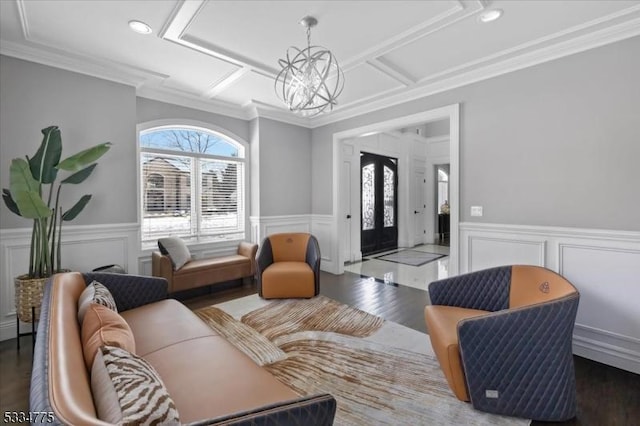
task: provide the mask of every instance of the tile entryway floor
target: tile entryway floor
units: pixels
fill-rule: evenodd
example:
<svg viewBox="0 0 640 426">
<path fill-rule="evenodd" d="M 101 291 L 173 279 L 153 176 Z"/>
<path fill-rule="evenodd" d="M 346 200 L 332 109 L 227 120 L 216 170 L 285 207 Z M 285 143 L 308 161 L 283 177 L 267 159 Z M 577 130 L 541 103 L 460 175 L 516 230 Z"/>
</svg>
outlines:
<svg viewBox="0 0 640 426">
<path fill-rule="evenodd" d="M 449 247 L 439 245 L 428 244 L 409 248 L 412 250 L 433 253 L 445 254 L 446 256 L 421 266 L 414 266 L 378 259 L 377 257 L 385 254 L 385 252 L 365 257 L 362 262 L 356 262 L 351 264 L 345 265 L 345 271 L 354 273 L 369 277 L 373 277 L 388 284 L 399 284 L 423 290 L 427 290 L 428 284 L 436 280 L 448 277 L 449 257 Z M 389 253 L 404 249 L 399 247 L 399 249 L 390 251 Z"/>
</svg>

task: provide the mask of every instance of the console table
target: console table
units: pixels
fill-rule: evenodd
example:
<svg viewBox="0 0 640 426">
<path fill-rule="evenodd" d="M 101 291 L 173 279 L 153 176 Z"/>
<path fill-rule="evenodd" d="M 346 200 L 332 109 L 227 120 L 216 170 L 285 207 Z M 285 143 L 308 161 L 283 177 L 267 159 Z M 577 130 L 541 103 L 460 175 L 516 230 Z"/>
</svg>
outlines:
<svg viewBox="0 0 640 426">
<path fill-rule="evenodd" d="M 445 238 L 445 234 L 449 234 L 450 230 L 450 214 L 438 214 L 438 229 L 439 237 L 440 241 L 444 241 Z"/>
</svg>

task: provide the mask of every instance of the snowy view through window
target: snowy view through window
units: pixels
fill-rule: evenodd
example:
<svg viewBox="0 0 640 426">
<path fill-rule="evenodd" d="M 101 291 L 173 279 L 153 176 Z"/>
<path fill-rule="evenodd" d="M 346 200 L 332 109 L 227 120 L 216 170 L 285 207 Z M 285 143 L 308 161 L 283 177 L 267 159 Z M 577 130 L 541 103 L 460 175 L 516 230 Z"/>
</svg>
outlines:
<svg viewBox="0 0 640 426">
<path fill-rule="evenodd" d="M 142 241 L 151 243 L 164 236 L 177 236 L 192 241 L 239 239 L 244 238 L 244 171 L 245 163 L 243 146 L 204 129 L 184 127 L 163 127 L 144 131 L 140 135 Z"/>
</svg>

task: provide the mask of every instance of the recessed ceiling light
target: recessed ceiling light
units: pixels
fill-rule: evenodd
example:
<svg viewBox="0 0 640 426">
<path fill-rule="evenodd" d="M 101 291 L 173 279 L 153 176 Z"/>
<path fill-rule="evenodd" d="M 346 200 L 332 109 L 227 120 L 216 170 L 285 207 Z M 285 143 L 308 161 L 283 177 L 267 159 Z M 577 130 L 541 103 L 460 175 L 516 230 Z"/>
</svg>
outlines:
<svg viewBox="0 0 640 426">
<path fill-rule="evenodd" d="M 503 12 L 501 9 L 493 9 L 484 12 L 479 15 L 479 21 L 486 23 L 491 22 L 496 20 L 502 16 Z"/>
<path fill-rule="evenodd" d="M 128 24 L 131 29 L 136 32 L 142 34 L 150 34 L 152 31 L 151 27 L 147 24 L 141 21 L 135 20 L 131 20 Z"/>
</svg>

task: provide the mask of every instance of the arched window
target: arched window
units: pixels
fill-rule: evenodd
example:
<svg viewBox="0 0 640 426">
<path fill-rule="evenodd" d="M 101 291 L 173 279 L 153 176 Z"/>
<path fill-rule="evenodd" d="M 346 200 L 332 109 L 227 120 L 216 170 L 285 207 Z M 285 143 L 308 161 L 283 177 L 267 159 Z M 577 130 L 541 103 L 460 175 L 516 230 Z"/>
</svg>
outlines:
<svg viewBox="0 0 640 426">
<path fill-rule="evenodd" d="M 151 243 L 164 236 L 179 236 L 188 241 L 203 241 L 237 239 L 244 239 L 245 211 L 245 149 L 242 144 L 211 130 L 192 126 L 175 125 L 155 127 L 141 131 L 139 136 L 140 150 L 142 209 L 142 241 Z"/>
</svg>

